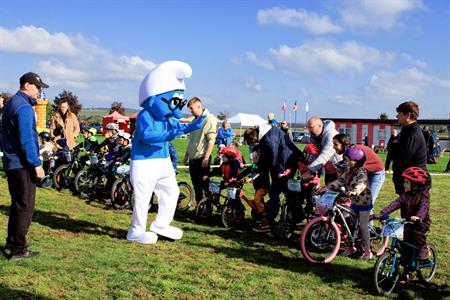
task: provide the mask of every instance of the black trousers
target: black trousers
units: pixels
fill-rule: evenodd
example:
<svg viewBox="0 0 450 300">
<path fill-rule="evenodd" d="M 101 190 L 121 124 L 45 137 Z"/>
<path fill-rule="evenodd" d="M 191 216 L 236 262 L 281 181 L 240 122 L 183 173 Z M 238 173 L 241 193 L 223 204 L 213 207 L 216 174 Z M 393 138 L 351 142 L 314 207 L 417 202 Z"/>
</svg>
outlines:
<svg viewBox="0 0 450 300">
<path fill-rule="evenodd" d="M 21 254 L 26 252 L 28 247 L 26 237 L 29 227 L 31 223 L 35 205 L 36 183 L 35 169 L 23 169 L 6 170 L 9 192 L 11 196 L 11 202 L 8 226 L 7 246 L 11 249 L 12 254 Z"/>
<path fill-rule="evenodd" d="M 204 192 L 206 189 L 206 183 L 203 179 L 204 176 L 208 176 L 209 174 L 209 167 L 210 163 L 209 162 L 207 167 L 202 167 L 202 162 L 204 158 L 203 157 L 201 158 L 189 161 L 189 170 L 191 179 L 194 189 L 196 202 L 199 203 L 199 202 L 203 197 Z"/>
</svg>

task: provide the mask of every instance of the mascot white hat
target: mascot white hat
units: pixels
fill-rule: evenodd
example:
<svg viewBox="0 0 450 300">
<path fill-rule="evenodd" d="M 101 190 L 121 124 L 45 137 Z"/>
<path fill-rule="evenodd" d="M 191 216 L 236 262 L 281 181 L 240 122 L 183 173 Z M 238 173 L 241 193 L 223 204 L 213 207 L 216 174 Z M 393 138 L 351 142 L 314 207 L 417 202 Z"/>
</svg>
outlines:
<svg viewBox="0 0 450 300">
<path fill-rule="evenodd" d="M 142 106 L 145 101 L 150 97 L 174 90 L 184 90 L 185 86 L 184 79 L 189 78 L 192 74 L 192 68 L 186 63 L 174 60 L 164 62 L 159 65 L 148 74 L 141 83 L 139 95 L 139 105 Z"/>
</svg>

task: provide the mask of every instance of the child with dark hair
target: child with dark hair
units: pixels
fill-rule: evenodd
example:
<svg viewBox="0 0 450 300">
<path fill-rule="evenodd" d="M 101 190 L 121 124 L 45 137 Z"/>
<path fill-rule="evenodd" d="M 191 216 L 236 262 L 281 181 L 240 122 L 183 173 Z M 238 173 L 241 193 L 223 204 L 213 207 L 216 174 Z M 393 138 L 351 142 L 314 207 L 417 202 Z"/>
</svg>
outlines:
<svg viewBox="0 0 450 300">
<path fill-rule="evenodd" d="M 308 179 L 302 179 L 301 182 L 300 205 L 302 206 L 304 201 L 306 200 L 306 204 L 305 208 L 303 212 L 303 217 L 307 217 L 312 215 L 314 207 L 312 199 L 312 195 L 314 190 L 320 185 L 320 178 L 318 172 L 314 172 L 312 177 Z M 307 144 L 303 151 L 303 158 L 299 159 L 298 167 L 301 174 L 307 170 L 307 166 L 315 160 L 320 153 L 318 146 L 314 144 Z"/>
</svg>

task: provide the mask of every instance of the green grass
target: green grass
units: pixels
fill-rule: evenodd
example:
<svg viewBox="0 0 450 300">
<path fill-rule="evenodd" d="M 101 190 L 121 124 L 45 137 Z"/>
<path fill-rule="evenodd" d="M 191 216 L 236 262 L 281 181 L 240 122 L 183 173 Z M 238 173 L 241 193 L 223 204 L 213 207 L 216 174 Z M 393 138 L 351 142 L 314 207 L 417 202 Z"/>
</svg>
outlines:
<svg viewBox="0 0 450 300">
<path fill-rule="evenodd" d="M 285 242 L 263 234 L 256 234 L 248 230 L 229 231 L 221 227 L 219 217 L 215 214 L 211 225 L 196 224 L 193 220 L 193 212 L 176 214 L 174 224 L 184 230 L 184 238 L 176 242 L 161 240 L 155 245 L 142 245 L 128 242 L 124 237 L 131 222 L 131 210 L 118 211 L 97 202 L 88 203 L 68 193 L 38 188 L 36 210 L 28 236 L 31 249 L 42 251 L 42 256 L 28 260 L 10 261 L 0 257 L 0 299 L 150 299 L 154 298 L 185 299 L 235 298 L 258 299 L 375 299 L 372 279 L 372 270 L 375 260 L 368 263 L 338 256 L 330 265 L 308 265 L 300 253 L 297 240 Z M 437 247 L 439 262 L 438 271 L 430 286 L 425 286 L 415 281 L 395 291 L 394 296 L 403 299 L 440 299 L 450 297 L 449 281 L 450 267 L 449 262 L 450 248 L 449 244 L 450 182 L 449 177 L 435 176 L 431 193 L 431 212 L 432 226 L 427 240 Z M 0 181 L 0 189 L 4 191 L 0 196 L 0 242 L 5 240 L 9 208 L 9 198 L 6 180 L 2 177 Z M 377 211 L 394 199 L 394 190 L 389 173 L 376 204 Z M 175 143 L 182 158 L 187 141 L 179 139 Z M 189 180 L 187 170 L 181 170 L 179 180 Z M 154 219 L 155 214 L 150 214 L 149 223 Z"/>
</svg>

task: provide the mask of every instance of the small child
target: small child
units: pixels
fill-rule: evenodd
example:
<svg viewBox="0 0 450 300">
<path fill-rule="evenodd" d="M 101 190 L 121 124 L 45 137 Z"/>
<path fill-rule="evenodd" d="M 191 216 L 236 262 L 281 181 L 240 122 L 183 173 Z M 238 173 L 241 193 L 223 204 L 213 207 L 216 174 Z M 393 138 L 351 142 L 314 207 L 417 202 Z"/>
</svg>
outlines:
<svg viewBox="0 0 450 300">
<path fill-rule="evenodd" d="M 222 163 L 221 162 L 220 168 L 215 168 L 210 172 L 209 176 L 203 176 L 205 181 L 209 179 L 209 177 L 216 176 L 222 176 L 223 180 L 221 184 L 221 189 L 229 186 L 232 182 L 236 180 L 240 172 L 240 161 L 236 158 L 237 154 L 235 150 L 229 147 L 226 147 L 221 150 L 220 155 Z"/>
<path fill-rule="evenodd" d="M 426 245 L 426 232 L 429 230 L 431 223 L 429 212 L 430 205 L 429 192 L 431 185 L 431 177 L 429 173 L 418 167 L 410 167 L 401 174 L 404 178 L 404 191 L 398 198 L 381 210 L 380 214 L 376 215 L 375 218 L 380 218 L 384 215 L 387 215 L 400 208 L 401 217 L 416 222 L 413 224 L 406 224 L 404 228 L 404 241 L 418 246 L 420 249 L 417 254 L 417 259 L 426 260 L 428 256 L 428 251 Z"/>
<path fill-rule="evenodd" d="M 364 152 L 360 149 L 355 147 L 351 147 L 345 151 L 343 156 L 348 169 L 336 180 L 327 184 L 326 189 L 337 191 L 342 187 L 345 187 L 347 196 L 351 198 L 351 209 L 358 214 L 360 223 L 360 229 L 363 239 L 364 254 L 361 258 L 367 261 L 373 257 L 370 247 L 369 224 L 369 217 L 372 207 L 372 195 L 369 187 L 368 176 L 367 172 L 363 166 L 366 158 Z M 357 251 L 353 244 L 346 249 L 343 254 L 345 256 L 351 255 Z"/>
<path fill-rule="evenodd" d="M 124 132 L 120 132 L 118 135 L 118 143 L 119 147 L 116 152 L 114 158 L 116 165 L 119 165 L 127 163 L 131 156 L 131 135 L 128 133 Z"/>
<path fill-rule="evenodd" d="M 87 151 L 93 151 L 98 148 L 99 143 L 98 142 L 96 137 L 97 131 L 95 128 L 88 128 L 90 129 L 85 129 L 82 133 L 84 137 L 84 147 L 86 150 Z"/>
<path fill-rule="evenodd" d="M 312 196 L 314 189 L 318 188 L 320 184 L 320 178 L 318 172 L 316 172 L 309 179 L 303 180 L 302 178 L 301 182 L 300 205 L 302 206 L 306 198 L 306 204 L 305 208 L 303 212 L 303 217 L 307 217 L 312 215 L 314 207 L 313 208 Z M 301 174 L 307 171 L 308 165 L 314 161 L 320 153 L 318 146 L 314 144 L 307 144 L 303 151 L 303 158 L 299 160 L 298 167 Z"/>
<path fill-rule="evenodd" d="M 252 182 L 254 187 L 255 193 L 253 201 L 245 201 L 249 206 L 256 214 L 258 216 L 257 219 L 263 219 L 264 211 L 265 208 L 264 203 L 264 197 L 268 194 L 269 190 L 270 182 L 268 173 L 263 174 L 263 173 L 258 172 L 257 164 L 259 160 L 259 146 L 255 145 L 252 150 L 250 154 L 252 165 L 243 170 L 239 175 L 239 179 L 243 178 L 250 175 L 249 179 L 244 181 L 248 183 Z"/>
<path fill-rule="evenodd" d="M 51 141 L 51 138 L 50 133 L 44 131 L 39 134 L 39 135 L 41 143 L 40 142 L 39 149 L 39 153 L 41 157 L 42 155 L 43 164 L 43 168 L 46 174 L 50 173 L 51 165 L 51 161 L 53 158 L 55 146 L 54 145 Z"/>
</svg>

